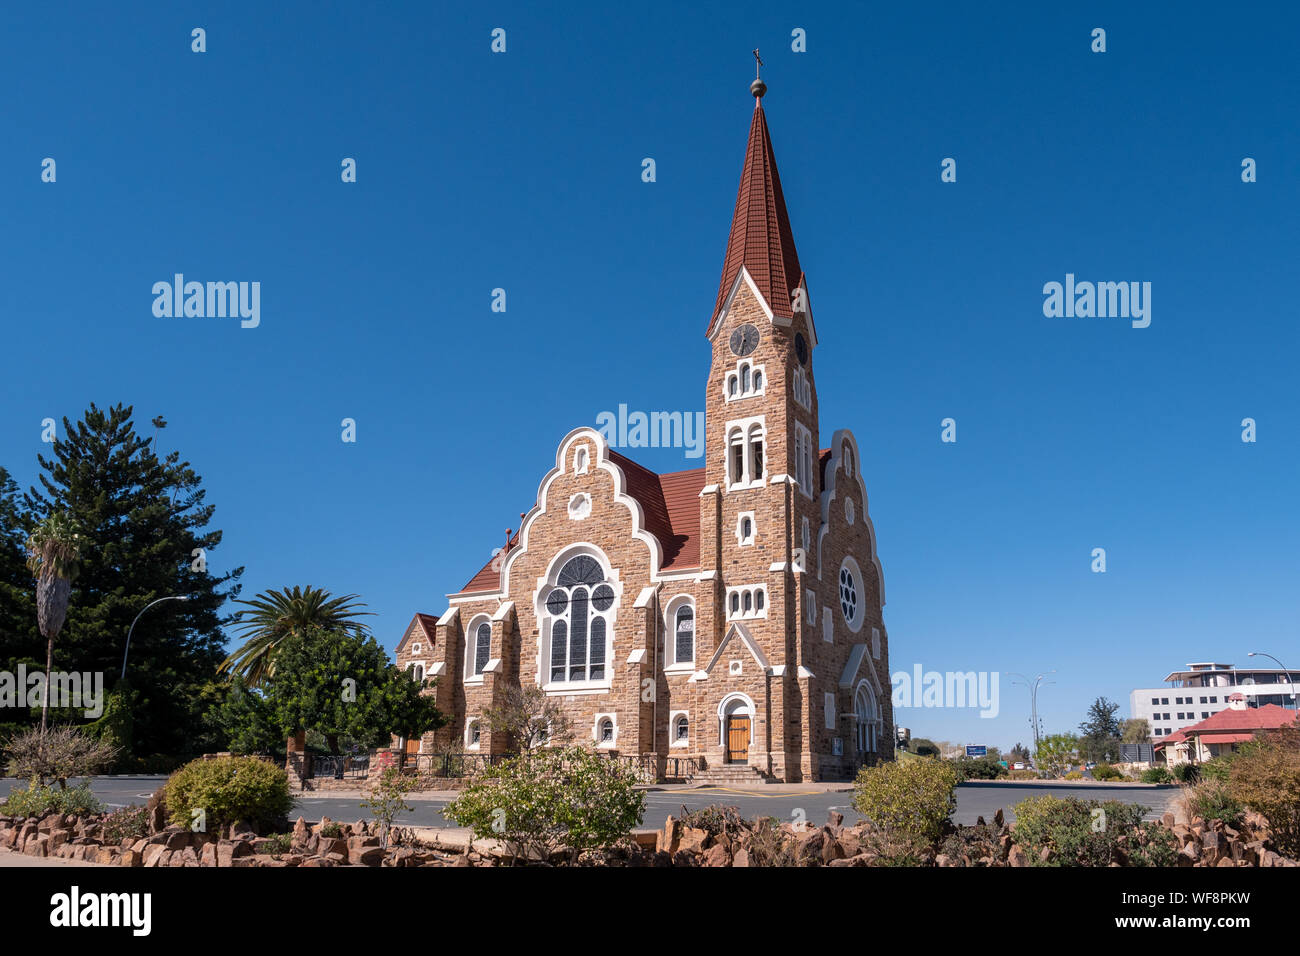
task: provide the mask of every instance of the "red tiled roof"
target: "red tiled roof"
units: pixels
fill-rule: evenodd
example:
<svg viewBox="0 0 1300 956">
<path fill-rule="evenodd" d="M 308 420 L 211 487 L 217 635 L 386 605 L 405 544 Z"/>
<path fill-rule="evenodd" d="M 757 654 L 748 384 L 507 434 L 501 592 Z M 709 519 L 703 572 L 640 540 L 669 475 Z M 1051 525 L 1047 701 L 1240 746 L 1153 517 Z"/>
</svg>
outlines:
<svg viewBox="0 0 1300 956">
<path fill-rule="evenodd" d="M 646 529 L 660 542 L 663 554 L 661 571 L 674 571 L 697 568 L 699 564 L 699 494 L 705 484 L 705 470 L 701 468 L 659 475 L 612 449 L 608 453 L 611 460 L 620 467 L 626 477 L 626 491 L 641 504 Z M 460 593 L 498 590 L 500 586 L 499 567 L 493 568 L 497 555 L 473 576 Z M 510 541 L 510 549 L 518 545 L 517 531 Z"/>
<path fill-rule="evenodd" d="M 710 326 L 717 317 L 742 265 L 746 267 L 775 315 L 792 316 L 790 291 L 799 285 L 803 274 L 798 259 L 763 108 L 760 100 L 756 101 L 729 239 L 727 246 L 719 291 Z"/>
<path fill-rule="evenodd" d="M 430 640 L 435 639 L 437 634 L 436 627 L 438 620 L 437 616 L 418 612 L 415 616 L 420 622 L 426 634 Z"/>
<path fill-rule="evenodd" d="M 1193 736 L 1201 737 L 1204 743 L 1231 742 L 1212 739 L 1216 735 L 1233 736 L 1245 740 L 1252 739 L 1254 731 L 1277 729 L 1295 720 L 1297 712 L 1283 708 L 1275 704 L 1268 704 L 1255 708 L 1238 709 L 1226 708 L 1195 724 L 1181 729 L 1157 742 L 1156 747 L 1181 742 Z"/>
</svg>

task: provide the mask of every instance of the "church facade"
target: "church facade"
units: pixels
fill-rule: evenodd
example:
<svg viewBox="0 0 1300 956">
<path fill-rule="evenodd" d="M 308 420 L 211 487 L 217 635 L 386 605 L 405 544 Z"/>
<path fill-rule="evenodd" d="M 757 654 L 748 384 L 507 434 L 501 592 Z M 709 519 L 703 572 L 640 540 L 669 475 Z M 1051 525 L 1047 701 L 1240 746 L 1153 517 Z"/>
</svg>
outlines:
<svg viewBox="0 0 1300 956">
<path fill-rule="evenodd" d="M 481 715 L 508 689 L 534 684 L 562 703 L 576 741 L 617 756 L 643 758 L 696 779 L 798 781 L 849 779 L 861 766 L 892 757 L 894 736 L 882 576 L 857 440 L 847 428 L 835 431 L 823 447 L 814 369 L 819 339 L 786 208 L 762 102 L 766 87 L 759 79 L 750 87 L 756 101 L 718 293 L 705 330 L 712 359 L 705 392 L 705 467 L 658 475 L 611 448 L 599 430 L 582 426 L 567 433 L 508 547 L 452 595 L 442 615 L 416 614 L 397 646 L 397 663 L 427 680 L 450 724 L 418 740 L 397 741 L 409 753 L 503 753 L 508 742 L 485 725 Z"/>
</svg>

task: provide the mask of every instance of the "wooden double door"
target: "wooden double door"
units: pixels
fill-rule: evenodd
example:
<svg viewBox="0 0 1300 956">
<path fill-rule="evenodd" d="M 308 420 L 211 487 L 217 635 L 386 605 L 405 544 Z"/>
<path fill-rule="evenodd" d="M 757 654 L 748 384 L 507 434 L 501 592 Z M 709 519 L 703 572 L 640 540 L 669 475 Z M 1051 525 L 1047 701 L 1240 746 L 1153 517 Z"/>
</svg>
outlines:
<svg viewBox="0 0 1300 956">
<path fill-rule="evenodd" d="M 728 715 L 726 729 L 726 762 L 730 764 L 746 764 L 748 760 L 748 752 L 750 743 L 751 719 L 748 715 Z"/>
</svg>

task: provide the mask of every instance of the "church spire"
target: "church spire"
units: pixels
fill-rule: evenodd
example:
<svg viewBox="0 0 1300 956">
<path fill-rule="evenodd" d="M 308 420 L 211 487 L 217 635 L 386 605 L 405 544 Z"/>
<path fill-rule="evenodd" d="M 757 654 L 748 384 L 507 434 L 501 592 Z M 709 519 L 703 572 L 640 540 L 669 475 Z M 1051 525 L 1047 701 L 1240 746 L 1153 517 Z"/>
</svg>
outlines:
<svg viewBox="0 0 1300 956">
<path fill-rule="evenodd" d="M 742 266 L 746 267 L 774 314 L 791 318 L 791 291 L 800 284 L 802 277 L 762 103 L 767 87 L 759 75 L 751 85 L 755 106 L 717 300 L 711 322 L 716 319 Z M 756 68 L 762 64 L 755 49 Z"/>
</svg>

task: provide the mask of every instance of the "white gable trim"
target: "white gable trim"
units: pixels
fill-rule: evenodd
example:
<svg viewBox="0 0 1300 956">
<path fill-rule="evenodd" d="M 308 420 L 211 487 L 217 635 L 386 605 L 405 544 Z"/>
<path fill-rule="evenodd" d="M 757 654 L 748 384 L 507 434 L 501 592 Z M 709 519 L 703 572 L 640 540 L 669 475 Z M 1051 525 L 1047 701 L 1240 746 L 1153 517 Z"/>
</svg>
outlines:
<svg viewBox="0 0 1300 956">
<path fill-rule="evenodd" d="M 749 632 L 741 622 L 732 622 L 723 640 L 719 645 L 708 665 L 700 672 L 695 675 L 695 679 L 701 679 L 700 674 L 706 677 L 711 673 L 734 636 L 739 638 L 764 673 L 769 673 L 771 669 L 770 665 L 762 651 Z"/>
<path fill-rule="evenodd" d="M 869 648 L 866 642 L 854 644 L 839 680 L 839 688 L 849 688 L 854 684 L 861 667 L 863 660 L 867 657 Z M 884 694 L 875 667 L 867 667 L 867 671 L 872 685 L 877 695 Z"/>
<path fill-rule="evenodd" d="M 774 317 L 771 306 L 758 288 L 746 266 L 742 264 L 730 290 L 717 317 L 708 329 L 706 337 L 712 342 L 718 330 L 724 325 L 743 280 L 749 287 L 764 313 L 770 324 Z"/>
</svg>

